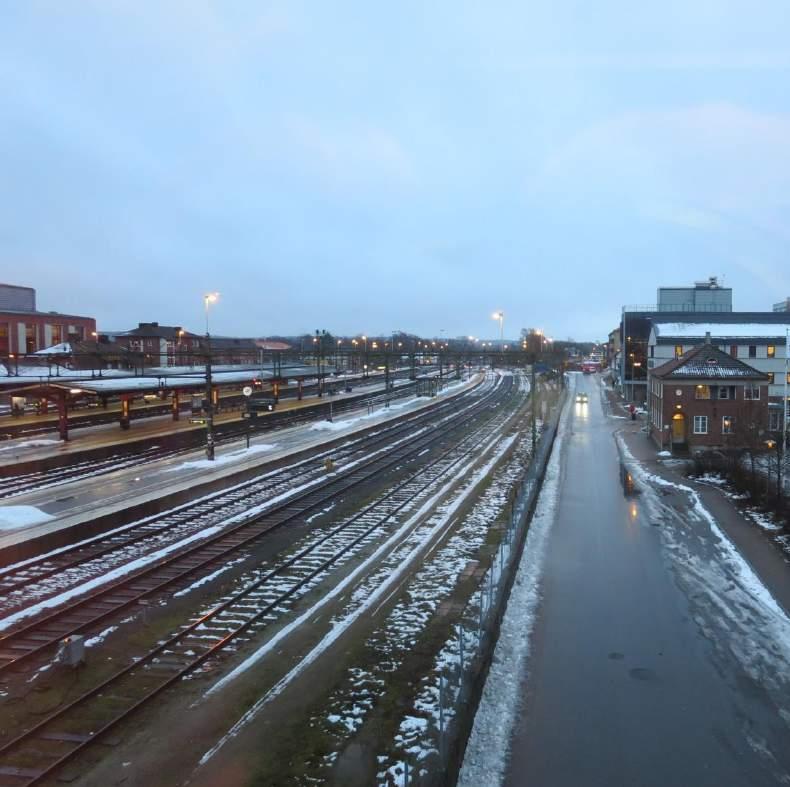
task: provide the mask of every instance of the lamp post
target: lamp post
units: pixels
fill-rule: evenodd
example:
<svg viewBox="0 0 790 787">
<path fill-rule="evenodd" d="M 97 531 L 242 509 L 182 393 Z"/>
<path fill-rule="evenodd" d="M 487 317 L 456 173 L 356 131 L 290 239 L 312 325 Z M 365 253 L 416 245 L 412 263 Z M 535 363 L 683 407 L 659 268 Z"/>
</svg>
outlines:
<svg viewBox="0 0 790 787">
<path fill-rule="evenodd" d="M 317 346 L 318 378 L 318 397 L 322 399 L 324 388 L 324 378 L 322 374 L 322 367 L 324 359 L 324 343 L 327 336 L 327 332 L 324 328 L 320 331 L 316 328 L 314 342 Z M 330 361 L 331 359 L 331 349 L 330 351 Z"/>
<path fill-rule="evenodd" d="M 183 339 L 185 332 L 183 328 L 180 328 L 177 333 L 176 361 L 175 365 L 178 366 L 184 365 L 183 362 Z"/>
<path fill-rule="evenodd" d="M 492 319 L 499 321 L 500 329 L 500 342 L 503 342 L 504 336 L 504 331 L 503 327 L 504 323 L 504 313 L 502 310 L 495 311 L 492 316 Z"/>
<path fill-rule="evenodd" d="M 206 328 L 205 341 L 206 339 L 206 358 L 205 363 L 206 385 L 206 453 L 207 459 L 213 461 L 215 457 L 214 426 L 214 411 L 212 378 L 211 361 L 211 351 L 209 325 L 209 305 L 218 301 L 219 293 L 208 293 L 204 295 L 204 305 Z"/>
</svg>

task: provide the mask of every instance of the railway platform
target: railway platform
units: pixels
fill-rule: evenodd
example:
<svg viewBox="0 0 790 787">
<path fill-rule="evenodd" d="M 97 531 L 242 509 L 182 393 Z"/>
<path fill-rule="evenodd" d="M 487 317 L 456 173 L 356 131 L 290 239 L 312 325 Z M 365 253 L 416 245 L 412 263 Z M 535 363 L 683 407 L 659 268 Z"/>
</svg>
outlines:
<svg viewBox="0 0 790 787">
<path fill-rule="evenodd" d="M 78 528 L 81 538 L 110 529 L 113 519 L 139 519 L 198 496 L 210 493 L 260 471 L 261 467 L 278 463 L 325 445 L 328 449 L 355 434 L 408 413 L 418 412 L 447 397 L 460 394 L 479 383 L 480 374 L 469 380 L 451 383 L 432 399 L 413 397 L 370 412 L 366 406 L 347 412 L 333 422 L 313 421 L 266 432 L 251 439 L 250 448 L 246 450 L 244 438 L 218 449 L 214 463 L 206 460 L 202 450 L 112 472 L 98 478 L 87 476 L 68 483 L 15 496 L 4 501 L 0 508 L 24 506 L 39 512 L 43 521 L 0 532 L 0 566 L 25 557 L 32 543 L 46 543 L 49 548 L 72 541 Z M 309 403 L 292 402 L 290 408 L 307 407 Z M 172 429 L 174 423 L 166 421 L 164 425 Z"/>
<path fill-rule="evenodd" d="M 191 423 L 189 417 L 175 422 L 167 415 L 147 417 L 144 421 L 136 421 L 132 429 L 124 431 L 118 429 L 117 423 L 107 423 L 83 428 L 73 434 L 69 441 L 62 441 L 53 435 L 40 437 L 14 439 L 0 443 L 0 462 L 7 467 L 63 455 L 74 455 L 93 450 L 146 442 L 156 438 L 166 439 L 187 432 L 205 430 L 205 425 Z M 307 409 L 330 402 L 341 402 L 358 395 L 381 388 L 381 382 L 369 385 L 356 386 L 351 393 L 338 393 L 331 396 L 306 396 L 302 399 L 288 399 L 280 401 L 274 413 L 260 413 L 257 418 L 262 422 L 278 413 Z M 243 422 L 241 406 L 216 413 L 214 417 L 215 428 L 224 424 Z"/>
<path fill-rule="evenodd" d="M 30 439 L 38 436 L 59 434 L 65 442 L 74 430 L 110 423 L 123 429 L 133 428 L 141 421 L 161 415 L 169 415 L 174 422 L 189 417 L 194 397 L 200 400 L 206 395 L 199 377 L 180 378 L 182 387 L 188 383 L 189 387 L 182 390 L 161 377 L 122 379 L 98 379 L 67 383 L 55 379 L 20 387 L 19 392 L 35 398 L 39 412 L 14 415 L 7 413 L 0 415 L 0 442 L 17 438 Z M 319 385 L 314 372 L 288 381 L 268 383 L 265 389 L 261 380 L 239 379 L 239 374 L 226 374 L 230 379 L 223 381 L 218 379 L 212 388 L 214 405 L 217 412 L 227 409 L 241 409 L 244 405 L 243 385 L 248 384 L 271 394 L 276 401 L 301 400 L 317 393 Z M 347 384 L 358 385 L 364 381 L 359 373 L 352 372 L 321 377 L 324 391 L 339 390 Z M 391 372 L 393 380 L 408 374 L 409 370 L 395 369 Z M 369 378 L 384 381 L 384 375 L 375 371 Z"/>
</svg>

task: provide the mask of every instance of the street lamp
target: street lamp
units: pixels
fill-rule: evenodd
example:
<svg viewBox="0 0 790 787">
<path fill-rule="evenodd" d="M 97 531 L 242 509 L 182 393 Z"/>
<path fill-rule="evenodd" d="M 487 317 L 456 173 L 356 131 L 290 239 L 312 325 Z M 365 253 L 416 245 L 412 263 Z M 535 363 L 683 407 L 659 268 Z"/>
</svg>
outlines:
<svg viewBox="0 0 790 787">
<path fill-rule="evenodd" d="M 206 381 L 206 395 L 207 399 L 206 406 L 206 453 L 207 459 L 213 461 L 215 457 L 214 430 L 214 411 L 212 378 L 211 361 L 211 352 L 209 322 L 209 306 L 217 301 L 219 297 L 218 292 L 204 294 L 204 306 L 206 326 L 206 361 L 205 365 Z"/>
<path fill-rule="evenodd" d="M 503 341 L 504 333 L 503 334 L 504 317 L 504 313 L 501 309 L 492 314 L 492 319 L 499 321 L 500 329 L 500 341 Z"/>
</svg>

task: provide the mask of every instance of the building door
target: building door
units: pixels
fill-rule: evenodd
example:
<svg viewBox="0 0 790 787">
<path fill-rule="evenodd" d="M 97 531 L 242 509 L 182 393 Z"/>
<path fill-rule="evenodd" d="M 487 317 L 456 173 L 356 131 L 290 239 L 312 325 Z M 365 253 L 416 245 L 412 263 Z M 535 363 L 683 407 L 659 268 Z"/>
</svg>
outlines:
<svg viewBox="0 0 790 787">
<path fill-rule="evenodd" d="M 681 413 L 674 413 L 672 420 L 672 444 L 675 445 L 683 444 L 686 442 L 685 437 L 685 416 Z"/>
</svg>

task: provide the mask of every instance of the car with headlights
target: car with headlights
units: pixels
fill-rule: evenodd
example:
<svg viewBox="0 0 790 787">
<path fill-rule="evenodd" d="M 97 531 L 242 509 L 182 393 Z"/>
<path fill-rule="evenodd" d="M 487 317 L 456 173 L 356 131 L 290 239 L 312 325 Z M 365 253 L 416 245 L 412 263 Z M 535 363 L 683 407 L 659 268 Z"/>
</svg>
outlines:
<svg viewBox="0 0 790 787">
<path fill-rule="evenodd" d="M 582 392 L 576 394 L 575 402 L 580 404 L 584 404 L 588 403 L 588 395 Z"/>
</svg>

